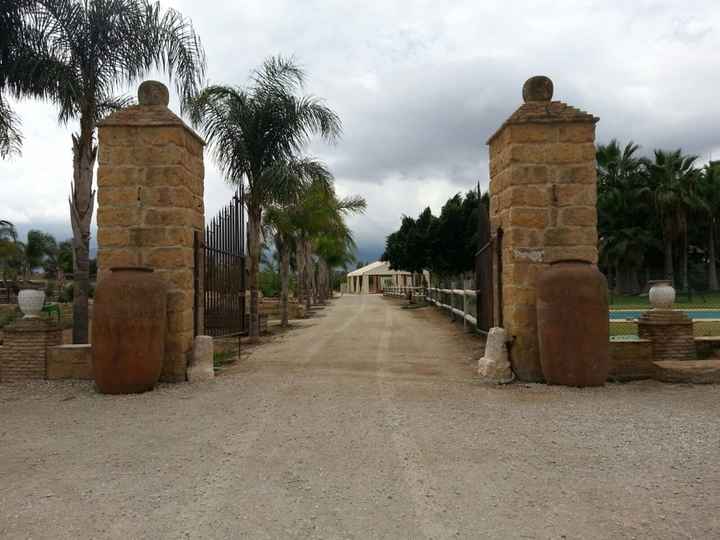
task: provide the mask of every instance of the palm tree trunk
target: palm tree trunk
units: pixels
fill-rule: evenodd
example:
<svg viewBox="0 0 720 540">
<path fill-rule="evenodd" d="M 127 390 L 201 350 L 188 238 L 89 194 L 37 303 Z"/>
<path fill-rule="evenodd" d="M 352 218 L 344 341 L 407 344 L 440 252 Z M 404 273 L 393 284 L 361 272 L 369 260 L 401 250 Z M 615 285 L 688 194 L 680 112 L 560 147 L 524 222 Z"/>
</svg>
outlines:
<svg viewBox="0 0 720 540">
<path fill-rule="evenodd" d="M 304 258 L 302 240 L 299 240 L 295 251 L 296 271 L 296 297 L 299 305 L 303 305 L 305 298 L 305 281 Z"/>
<path fill-rule="evenodd" d="M 716 258 L 715 231 L 715 224 L 711 221 L 709 231 L 709 269 L 708 273 L 709 277 L 709 288 L 712 292 L 720 289 L 720 285 L 718 282 L 718 278 Z"/>
<path fill-rule="evenodd" d="M 674 280 L 673 250 L 673 243 L 671 237 L 666 237 L 665 240 L 664 256 L 665 260 L 664 264 L 665 268 L 665 278 L 670 280 L 673 285 L 675 285 Z"/>
<path fill-rule="evenodd" d="M 94 122 L 88 118 L 89 114 L 83 114 L 81 121 L 81 130 L 79 135 L 73 135 L 73 181 L 71 197 L 69 202 L 73 237 L 74 268 L 73 327 L 73 343 L 78 344 L 89 343 L 89 252 L 90 230 L 94 205 L 93 174 L 96 157 L 97 149 L 93 142 Z"/>
<path fill-rule="evenodd" d="M 305 299 L 307 312 L 309 313 L 312 305 L 312 264 L 310 252 L 310 242 L 306 238 L 302 243 L 303 247 L 304 267 L 304 271 Z"/>
<path fill-rule="evenodd" d="M 249 263 L 249 269 L 248 284 L 250 292 L 250 313 L 249 336 L 251 342 L 257 342 L 259 334 L 258 278 L 260 259 L 260 232 L 262 212 L 261 206 L 249 205 L 248 212 L 249 216 L 248 227 L 249 243 L 248 247 Z"/>
<path fill-rule="evenodd" d="M 688 265 L 689 256 L 689 245 L 688 232 L 686 228 L 683 234 L 682 272 L 683 272 L 683 291 L 690 291 L 688 270 L 689 264 Z"/>
<path fill-rule="evenodd" d="M 286 242 L 282 242 L 279 255 L 280 259 L 280 270 L 281 292 L 280 296 L 281 312 L 281 327 L 287 327 L 289 324 L 288 309 L 289 283 L 289 272 L 290 260 L 289 247 Z"/>
</svg>

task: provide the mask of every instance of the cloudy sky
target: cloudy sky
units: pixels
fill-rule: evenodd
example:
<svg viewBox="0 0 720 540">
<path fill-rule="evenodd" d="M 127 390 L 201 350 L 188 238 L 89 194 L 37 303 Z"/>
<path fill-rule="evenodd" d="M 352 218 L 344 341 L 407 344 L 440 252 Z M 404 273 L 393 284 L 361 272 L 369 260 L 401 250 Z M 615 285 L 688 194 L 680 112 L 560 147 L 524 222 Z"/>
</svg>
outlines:
<svg viewBox="0 0 720 540">
<path fill-rule="evenodd" d="M 648 153 L 654 148 L 682 148 L 706 161 L 713 153 L 720 157 L 720 9 L 716 0 L 655 1 L 645 0 L 460 1 L 246 0 L 163 0 L 162 5 L 175 8 L 191 18 L 202 39 L 208 58 L 209 82 L 244 85 L 251 69 L 271 54 L 294 55 L 309 74 L 306 92 L 321 96 L 342 116 L 345 134 L 337 145 L 313 144 L 307 151 L 327 162 L 335 174 L 340 194 L 361 194 L 369 201 L 366 215 L 350 220 L 360 247 L 360 257 L 366 260 L 380 256 L 386 235 L 396 229 L 402 214 L 416 215 L 426 205 L 437 211 L 448 196 L 488 182 L 486 139 L 521 102 L 521 85 L 531 75 L 546 74 L 555 82 L 555 97 L 600 116 L 598 141 L 634 139 Z M 16 222 L 23 234 L 31 227 L 47 229 L 61 238 L 70 236 L 67 203 L 71 173 L 70 133 L 74 125 L 58 126 L 52 105 L 25 101 L 16 107 L 22 118 L 26 140 L 22 157 L 0 163 L 0 218 Z M 229 198 L 231 192 L 207 156 L 206 204 L 209 217 Z"/>
</svg>

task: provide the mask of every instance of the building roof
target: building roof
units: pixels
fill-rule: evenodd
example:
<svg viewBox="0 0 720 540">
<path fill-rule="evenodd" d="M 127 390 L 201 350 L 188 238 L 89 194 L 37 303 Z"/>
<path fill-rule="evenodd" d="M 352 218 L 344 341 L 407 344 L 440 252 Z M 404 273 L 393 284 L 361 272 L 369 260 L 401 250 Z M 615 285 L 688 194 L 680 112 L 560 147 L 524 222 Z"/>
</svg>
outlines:
<svg viewBox="0 0 720 540">
<path fill-rule="evenodd" d="M 411 275 L 410 273 L 405 271 L 391 270 L 388 262 L 376 261 L 352 272 L 348 273 L 348 277 L 367 275 Z"/>
</svg>

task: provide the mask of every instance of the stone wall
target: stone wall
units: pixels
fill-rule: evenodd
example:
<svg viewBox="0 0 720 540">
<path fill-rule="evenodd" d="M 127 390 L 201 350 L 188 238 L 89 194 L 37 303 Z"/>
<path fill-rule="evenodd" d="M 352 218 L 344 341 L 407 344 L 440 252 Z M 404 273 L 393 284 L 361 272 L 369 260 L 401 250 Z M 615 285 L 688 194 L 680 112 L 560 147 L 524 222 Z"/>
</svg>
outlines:
<svg viewBox="0 0 720 540">
<path fill-rule="evenodd" d="M 89 380 L 93 379 L 92 362 L 92 346 L 89 344 L 80 344 L 78 345 L 65 345 L 48 348 L 47 356 L 47 370 L 46 375 L 48 380 L 69 379 Z"/>
<path fill-rule="evenodd" d="M 167 89 L 159 83 L 145 82 L 139 90 L 139 104 L 115 113 L 99 124 L 98 209 L 98 261 L 99 281 L 113 266 L 149 266 L 169 284 L 168 321 L 162 377 L 163 381 L 184 381 L 192 348 L 194 319 L 194 234 L 204 228 L 203 192 L 204 188 L 203 140 L 178 117 L 168 109 Z"/>
<path fill-rule="evenodd" d="M 20 381 L 46 378 L 47 348 L 62 344 L 62 332 L 61 328 L 42 319 L 21 319 L 4 329 L 3 345 L 0 349 L 0 382 L 16 382 Z"/>
<path fill-rule="evenodd" d="M 538 275 L 552 261 L 574 259 L 597 263 L 597 186 L 595 162 L 595 117 L 559 101 L 552 101 L 552 84 L 546 77 L 538 90 L 535 78 L 528 81 L 523 91 L 526 102 L 516 110 L 488 141 L 490 154 L 490 214 L 492 235 L 502 230 L 502 260 L 494 262 L 496 291 L 502 293 L 502 306 L 499 294 L 495 294 L 495 322 L 501 321 L 511 341 L 511 362 L 516 375 L 522 381 L 542 381 L 542 375 L 539 359 L 536 310 L 536 283 Z M 498 291 L 500 281 L 503 291 Z"/>
<path fill-rule="evenodd" d="M 653 355 L 656 361 L 669 360 L 691 360 L 697 357 L 693 328 L 693 322 L 684 311 L 668 309 L 653 309 L 643 313 L 638 321 L 638 332 L 640 338 L 652 341 L 653 347 Z"/>
<path fill-rule="evenodd" d="M 653 349 L 651 340 L 642 340 L 624 341 L 614 341 L 610 343 L 610 368 L 608 379 L 616 381 L 625 381 L 645 379 L 649 379 L 655 377 L 655 368 L 653 362 Z"/>
<path fill-rule="evenodd" d="M 696 337 L 695 340 L 696 351 L 699 358 L 706 358 L 715 356 L 720 358 L 720 336 L 715 336 L 713 337 Z"/>
</svg>

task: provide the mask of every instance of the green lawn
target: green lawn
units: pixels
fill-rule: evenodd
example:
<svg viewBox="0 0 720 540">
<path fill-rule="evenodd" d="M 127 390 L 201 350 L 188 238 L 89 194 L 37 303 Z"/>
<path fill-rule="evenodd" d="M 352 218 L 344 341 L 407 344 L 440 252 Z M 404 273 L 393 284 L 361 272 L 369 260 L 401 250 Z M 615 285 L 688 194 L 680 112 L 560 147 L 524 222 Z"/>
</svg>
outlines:
<svg viewBox="0 0 720 540">
<path fill-rule="evenodd" d="M 691 302 L 687 295 L 679 293 L 676 300 L 675 307 L 680 309 L 695 308 L 705 309 L 714 308 L 720 309 L 720 292 L 714 292 L 710 293 L 693 293 Z M 641 309 L 650 307 L 648 295 L 635 296 L 611 295 L 610 296 L 610 309 Z"/>
</svg>

